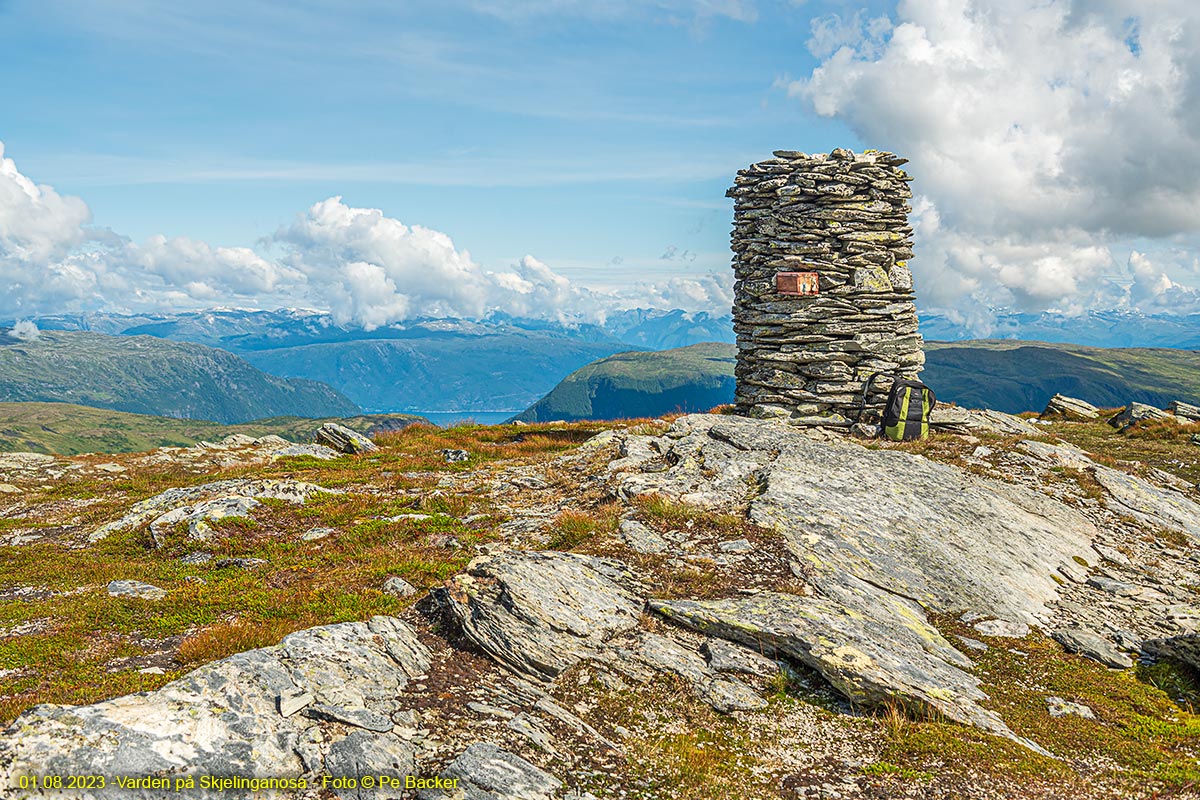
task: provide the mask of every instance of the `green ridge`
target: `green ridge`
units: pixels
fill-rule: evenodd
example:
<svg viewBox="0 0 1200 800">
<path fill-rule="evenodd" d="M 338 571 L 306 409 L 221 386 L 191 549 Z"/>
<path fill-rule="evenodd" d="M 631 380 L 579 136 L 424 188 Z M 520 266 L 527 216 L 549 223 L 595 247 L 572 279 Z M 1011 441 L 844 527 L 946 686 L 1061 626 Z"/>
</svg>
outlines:
<svg viewBox="0 0 1200 800">
<path fill-rule="evenodd" d="M 718 343 L 702 343 L 681 348 L 655 352 L 626 352 L 603 358 L 573 372 L 547 395 L 515 418 L 527 422 L 561 420 L 636 418 L 680 411 L 704 411 L 731 400 L 733 396 L 735 349 L 733 345 Z"/>
<path fill-rule="evenodd" d="M 203 420 L 189 420 L 108 410 L 63 403 L 0 403 L 0 452 L 36 452 L 66 455 L 94 452 L 103 453 L 140 452 L 163 446 L 191 446 L 202 440 L 216 441 L 235 433 L 257 437 L 272 434 L 294 441 L 308 441 L 315 429 L 325 422 L 332 421 L 369 435 L 385 430 L 393 430 L 424 419 L 410 415 L 396 414 L 317 419 L 289 416 L 282 416 L 229 425 Z"/>
<path fill-rule="evenodd" d="M 263 372 L 231 353 L 197 344 L 174 342 L 147 336 L 109 336 L 87 332 L 47 331 L 28 341 L 0 334 L 0 402 L 62 402 L 135 413 L 233 423 L 287 414 L 306 417 L 342 417 L 358 413 L 358 407 L 332 387 L 310 380 L 280 378 Z"/>
<path fill-rule="evenodd" d="M 940 401 L 972 408 L 987 408 L 1014 413 L 1042 410 L 1051 396 L 1059 392 L 1104 407 L 1118 407 L 1135 400 L 1162 408 L 1175 399 L 1200 405 L 1200 351 L 1154 348 L 1107 348 L 1008 340 L 980 340 L 948 343 L 926 342 L 927 363 L 921 379 L 934 388 Z M 524 421 L 608 419 L 654 416 L 679 411 L 702 411 L 734 400 L 735 345 L 706 343 L 672 350 L 616 354 L 576 370 L 537 403 L 515 418 Z"/>
</svg>

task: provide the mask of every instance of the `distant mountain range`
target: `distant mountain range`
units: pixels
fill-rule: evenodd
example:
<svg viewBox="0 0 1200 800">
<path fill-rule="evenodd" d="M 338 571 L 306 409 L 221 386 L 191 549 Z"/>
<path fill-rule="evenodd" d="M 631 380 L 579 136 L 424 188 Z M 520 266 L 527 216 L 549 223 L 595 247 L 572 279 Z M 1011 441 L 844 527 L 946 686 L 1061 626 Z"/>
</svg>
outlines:
<svg viewBox="0 0 1200 800">
<path fill-rule="evenodd" d="M 0 332 L 0 402 L 51 401 L 145 414 L 233 423 L 287 414 L 308 417 L 345 417 L 359 413 L 354 403 L 327 385 L 303 379 L 287 379 L 264 373 L 236 355 L 203 345 L 167 341 L 149 336 L 115 336 L 79 331 L 46 331 L 31 339 L 20 339 Z"/>
<path fill-rule="evenodd" d="M 1150 315 L 1128 310 L 1102 310 L 1071 316 L 1053 312 L 1034 314 L 1007 312 L 997 314 L 989 325 L 986 338 L 1066 343 L 1095 347 L 1118 347 L 1200 349 L 1200 314 L 1184 315 L 1161 314 Z M 953 341 L 978 338 L 980 333 L 937 313 L 921 313 L 920 330 L 927 341 Z"/>
<path fill-rule="evenodd" d="M 519 411 L 552 389 L 557 382 L 572 371 L 599 358 L 632 349 L 660 349 L 715 339 L 733 340 L 729 318 L 675 311 L 633 310 L 610 315 L 603 325 L 574 325 L 496 315 L 486 320 L 420 319 L 368 330 L 337 324 L 329 314 L 307 311 L 218 310 L 167 315 L 88 314 L 48 316 L 35 320 L 40 329 L 83 330 L 126 336 L 139 335 L 206 345 L 235 353 L 257 368 L 274 375 L 318 381 L 331 385 L 367 411 Z"/>
<path fill-rule="evenodd" d="M 1049 343 L 984 340 L 927 344 L 927 364 L 920 378 L 934 388 L 939 400 L 973 408 L 989 408 L 1012 413 L 1042 410 L 1052 395 L 1061 392 L 1103 407 L 1118 407 L 1134 400 L 1164 408 L 1172 399 L 1200 404 L 1200 352 L 1170 349 L 1136 348 L 1097 348 Z M 681 411 L 705 410 L 719 404 L 733 402 L 735 346 L 720 342 L 658 352 L 627 353 L 605 358 L 572 373 L 550 393 L 517 417 L 525 421 L 573 420 L 649 416 Z"/>
<path fill-rule="evenodd" d="M 142 336 L 205 345 L 234 353 L 254 367 L 272 375 L 325 383 L 368 412 L 521 412 L 549 393 L 565 376 L 597 360 L 628 351 L 676 349 L 704 342 L 733 342 L 730 316 L 640 309 L 614 313 L 598 324 L 577 324 L 494 315 L 485 320 L 417 319 L 368 330 L 338 323 L 327 313 L 302 310 L 261 311 L 228 309 L 160 315 L 74 314 L 36 318 L 39 329 L 93 332 L 124 336 Z M 1200 316 L 1147 315 L 1130 311 L 1099 311 L 1081 315 L 998 313 L 993 322 L 993 337 L 1104 347 L 1135 345 L 1200 349 Z M 954 363 L 949 353 L 944 364 L 931 357 L 929 375 L 955 388 L 968 403 L 995 394 L 988 387 L 1003 379 L 1003 368 L 987 379 L 966 374 L 971 365 Z M 941 314 L 925 313 L 920 323 L 927 340 L 957 341 L 970 336 L 970 330 Z M 1033 379 L 1019 392 L 1010 380 L 1008 395 L 1027 403 L 1044 392 Z M 1007 406 L 1018 401 L 995 400 Z"/>
</svg>

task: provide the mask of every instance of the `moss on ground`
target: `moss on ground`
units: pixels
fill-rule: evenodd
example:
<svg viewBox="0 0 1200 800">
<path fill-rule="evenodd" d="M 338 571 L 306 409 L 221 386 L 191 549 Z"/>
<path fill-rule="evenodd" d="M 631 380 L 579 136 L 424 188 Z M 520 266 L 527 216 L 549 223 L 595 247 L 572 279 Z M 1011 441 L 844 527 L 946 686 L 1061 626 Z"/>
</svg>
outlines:
<svg viewBox="0 0 1200 800">
<path fill-rule="evenodd" d="M 23 595 L 0 592 L 0 724 L 36 703 L 88 703 L 129 692 L 152 690 L 196 666 L 251 648 L 273 644 L 289 633 L 311 626 L 399 613 L 416 600 L 383 594 L 383 579 L 396 574 L 419 588 L 434 586 L 462 570 L 478 545 L 496 538 L 495 527 L 506 519 L 484 496 L 437 489 L 438 478 L 489 463 L 540 464 L 575 447 L 599 429 L 594 423 L 561 426 L 489 427 L 469 425 L 446 429 L 418 425 L 378 437 L 379 453 L 330 461 L 302 458 L 204 473 L 177 465 L 134 468 L 125 474 L 87 477 L 71 473 L 49 488 L 32 490 L 22 501 L 40 506 L 26 515 L 0 518 L 0 533 L 30 529 L 62 529 L 40 542 L 7 548 L 0 566 L 0 587 L 34 587 Z M 250 476 L 295 479 L 345 491 L 341 494 L 317 494 L 303 507 L 268 499 L 247 518 L 227 518 L 214 523 L 214 539 L 204 542 L 188 541 L 185 527 L 171 533 L 157 550 L 145 528 L 117 533 L 84 548 L 88 532 L 124 514 L 129 507 L 168 488 Z M 137 579 L 168 590 L 162 601 L 109 597 L 106 584 L 119 579 Z M 565 514 L 557 520 L 565 544 L 588 537 L 594 526 L 589 516 Z M 213 566 L 221 558 L 263 558 L 267 565 L 251 569 Z M 205 565 L 184 565 L 179 558 L 199 549 L 215 557 Z M 466 463 L 447 464 L 441 449 L 465 449 L 472 455 Z M 306 542 L 300 536 L 315 527 L 333 528 L 334 535 Z M 162 674 L 138 672 L 143 664 L 169 664 Z M 0 514 L 16 498 L 0 496 Z"/>
<path fill-rule="evenodd" d="M 1104 422 L 1110 414 L 1105 410 L 1100 419 L 1085 422 L 1073 421 L 1056 421 L 1047 431 L 1095 455 L 1099 463 L 1115 466 L 1120 461 L 1139 462 L 1147 468 L 1161 469 L 1194 484 L 1200 482 L 1200 446 L 1191 443 L 1191 436 L 1200 432 L 1200 424 L 1183 425 L 1169 422 L 1136 425 L 1123 433 Z"/>
<path fill-rule="evenodd" d="M 987 638 L 952 617 L 934 620 L 942 633 L 985 638 L 990 647 L 985 653 L 972 653 L 982 688 L 991 699 L 983 704 L 1000 714 L 1016 734 L 1037 742 L 1059 758 L 1046 758 L 1018 744 L 947 722 L 879 719 L 889 738 L 880 760 L 906 769 L 931 772 L 938 783 L 985 775 L 1014 784 L 1059 784 L 1067 794 L 1085 795 L 1102 789 L 1117 797 L 1140 797 L 1192 788 L 1200 782 L 1200 720 L 1186 705 L 1195 695 L 1195 684 L 1168 664 L 1140 670 L 1110 670 L 1090 660 L 1065 653 L 1055 641 L 1036 633 L 1022 639 Z M 1093 720 L 1073 715 L 1051 716 L 1045 701 L 1051 695 L 1088 706 L 1096 716 Z M 1165 688 L 1186 701 L 1182 707 Z"/>
</svg>

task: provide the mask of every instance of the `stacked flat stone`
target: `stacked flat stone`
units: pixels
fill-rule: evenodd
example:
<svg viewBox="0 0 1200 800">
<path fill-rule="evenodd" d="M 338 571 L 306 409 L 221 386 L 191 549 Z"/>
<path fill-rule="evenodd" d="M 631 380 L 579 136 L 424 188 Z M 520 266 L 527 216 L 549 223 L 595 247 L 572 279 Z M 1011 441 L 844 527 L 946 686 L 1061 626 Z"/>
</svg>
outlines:
<svg viewBox="0 0 1200 800">
<path fill-rule="evenodd" d="M 728 195 L 736 201 L 732 245 L 736 283 L 733 316 L 738 348 L 736 399 L 739 413 L 757 416 L 827 417 L 856 412 L 864 380 L 874 372 L 899 372 L 911 378 L 923 368 L 924 358 L 908 261 L 912 256 L 908 175 L 900 168 L 907 160 L 887 152 L 869 151 L 859 154 L 839 148 L 826 155 L 775 150 L 774 157 L 739 171 Z M 818 294 L 791 297 L 777 292 L 776 275 L 781 272 L 816 272 Z M 879 412 L 891 381 L 881 375 L 868 399 L 867 410 Z"/>
</svg>

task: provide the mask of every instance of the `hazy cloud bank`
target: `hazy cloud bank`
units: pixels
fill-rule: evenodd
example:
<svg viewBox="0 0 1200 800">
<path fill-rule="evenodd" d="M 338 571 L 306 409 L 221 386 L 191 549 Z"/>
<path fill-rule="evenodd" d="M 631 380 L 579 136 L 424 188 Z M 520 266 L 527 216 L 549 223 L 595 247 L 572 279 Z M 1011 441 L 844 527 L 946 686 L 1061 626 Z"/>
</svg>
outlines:
<svg viewBox="0 0 1200 800">
<path fill-rule="evenodd" d="M 236 303 L 269 307 L 302 305 L 330 310 L 338 321 L 371 328 L 418 316 L 482 318 L 496 309 L 519 316 L 566 320 L 595 320 L 616 309 L 635 307 L 681 308 L 692 311 L 730 308 L 729 281 L 712 275 L 638 284 L 618 290 L 595 290 L 574 283 L 531 255 L 500 269 L 485 269 L 445 233 L 389 218 L 380 210 L 347 206 L 339 196 L 319 202 L 261 241 L 261 253 L 247 247 L 217 247 L 185 237 L 153 236 L 141 244 L 91 224 L 92 214 L 81 198 L 64 196 L 20 173 L 0 144 L 0 281 L 10 289 L 0 296 L 0 315 L 18 317 L 74 310 L 145 311 L 163 309 L 191 309 Z"/>
</svg>

